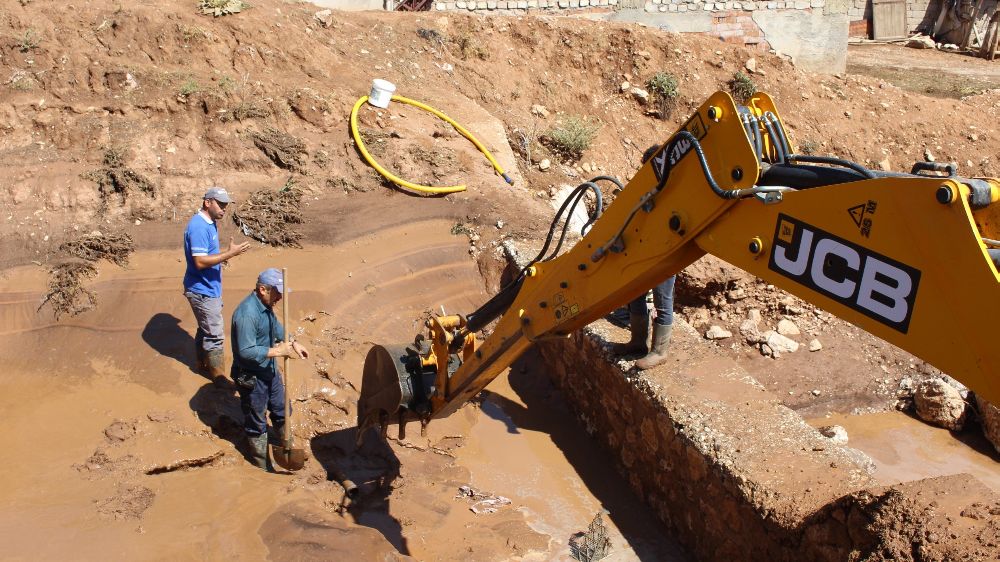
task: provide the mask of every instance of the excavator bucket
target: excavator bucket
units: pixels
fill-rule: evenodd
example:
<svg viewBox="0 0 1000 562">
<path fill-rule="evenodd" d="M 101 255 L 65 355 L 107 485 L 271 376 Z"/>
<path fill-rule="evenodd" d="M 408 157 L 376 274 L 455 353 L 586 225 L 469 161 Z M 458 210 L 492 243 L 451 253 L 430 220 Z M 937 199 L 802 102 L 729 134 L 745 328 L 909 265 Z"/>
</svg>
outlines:
<svg viewBox="0 0 1000 562">
<path fill-rule="evenodd" d="M 358 427 L 357 442 L 360 443 L 369 428 L 377 428 L 381 436 L 385 436 L 388 423 L 403 423 L 420 418 L 415 411 L 419 404 L 426 403 L 427 391 L 426 381 L 433 383 L 433 369 L 428 373 L 421 367 L 419 354 L 412 346 L 401 345 L 387 346 L 375 345 L 369 350 L 364 364 L 361 393 L 358 403 Z"/>
</svg>

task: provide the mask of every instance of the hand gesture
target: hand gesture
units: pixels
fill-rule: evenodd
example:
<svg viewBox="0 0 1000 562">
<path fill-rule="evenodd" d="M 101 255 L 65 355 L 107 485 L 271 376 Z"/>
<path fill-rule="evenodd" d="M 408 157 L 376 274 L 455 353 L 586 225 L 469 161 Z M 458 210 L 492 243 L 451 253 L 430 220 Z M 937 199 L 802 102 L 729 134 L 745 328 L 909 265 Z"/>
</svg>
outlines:
<svg viewBox="0 0 1000 562">
<path fill-rule="evenodd" d="M 230 244 L 227 253 L 230 257 L 234 257 L 239 255 L 249 250 L 251 246 L 250 242 L 243 242 L 239 244 L 235 243 L 233 238 L 231 236 L 230 240 Z"/>
</svg>

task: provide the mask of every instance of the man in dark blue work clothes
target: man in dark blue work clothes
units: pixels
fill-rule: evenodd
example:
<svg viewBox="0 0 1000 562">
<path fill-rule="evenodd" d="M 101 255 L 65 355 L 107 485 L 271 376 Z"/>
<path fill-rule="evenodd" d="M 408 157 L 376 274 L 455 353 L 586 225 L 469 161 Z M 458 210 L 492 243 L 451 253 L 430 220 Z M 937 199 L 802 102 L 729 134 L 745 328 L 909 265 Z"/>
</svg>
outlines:
<svg viewBox="0 0 1000 562">
<path fill-rule="evenodd" d="M 284 328 L 274 315 L 273 308 L 282 298 L 285 291 L 282 272 L 274 267 L 260 273 L 254 291 L 239 304 L 233 314 L 231 328 L 232 349 L 234 358 L 231 375 L 238 388 L 244 419 L 244 428 L 251 446 L 252 460 L 255 465 L 269 472 L 274 472 L 268 452 L 267 424 L 265 415 L 269 410 L 272 424 L 276 432 L 281 435 L 285 419 L 285 390 L 275 359 L 280 357 L 301 358 L 309 357 L 307 350 L 296 341 L 286 346 Z"/>
</svg>

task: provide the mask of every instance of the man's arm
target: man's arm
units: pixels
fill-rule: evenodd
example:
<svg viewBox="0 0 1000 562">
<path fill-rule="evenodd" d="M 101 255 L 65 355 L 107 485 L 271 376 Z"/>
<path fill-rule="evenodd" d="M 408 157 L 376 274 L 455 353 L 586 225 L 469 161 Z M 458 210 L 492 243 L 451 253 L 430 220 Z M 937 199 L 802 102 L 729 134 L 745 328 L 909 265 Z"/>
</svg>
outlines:
<svg viewBox="0 0 1000 562">
<path fill-rule="evenodd" d="M 278 343 L 272 348 L 275 354 L 268 357 L 282 357 L 286 356 L 292 358 L 307 358 L 309 354 L 305 347 L 295 341 L 291 342 L 289 348 L 285 348 L 285 327 L 278 321 L 275 330 Z"/>
<path fill-rule="evenodd" d="M 256 328 L 255 323 L 250 315 L 237 312 L 233 318 L 233 331 L 235 335 L 236 353 L 241 360 L 248 363 L 256 364 L 259 368 L 263 369 L 270 355 L 271 349 L 265 346 L 257 345 L 256 338 Z"/>
<path fill-rule="evenodd" d="M 236 245 L 231 237 L 229 248 L 227 251 L 212 255 L 192 255 L 195 266 L 199 269 L 205 269 L 219 264 L 231 258 L 239 255 L 247 251 L 250 247 L 250 242 L 244 242 Z"/>
</svg>

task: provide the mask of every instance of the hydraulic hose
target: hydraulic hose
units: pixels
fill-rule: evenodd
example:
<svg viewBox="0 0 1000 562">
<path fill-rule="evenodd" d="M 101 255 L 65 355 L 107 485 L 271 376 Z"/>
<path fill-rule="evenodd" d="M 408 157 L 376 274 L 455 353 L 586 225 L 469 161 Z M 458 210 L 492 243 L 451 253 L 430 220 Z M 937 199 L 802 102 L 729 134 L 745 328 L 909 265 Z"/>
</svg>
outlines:
<svg viewBox="0 0 1000 562">
<path fill-rule="evenodd" d="M 350 122 L 351 132 L 357 147 L 368 164 L 372 166 L 379 174 L 400 187 L 423 193 L 434 194 L 445 194 L 459 192 L 466 190 L 466 185 L 442 186 L 431 186 L 413 183 L 398 177 L 381 166 L 372 156 L 367 149 L 359 133 L 357 122 L 357 114 L 362 105 L 368 100 L 368 96 L 361 96 L 354 105 L 351 113 Z M 452 125 L 457 131 L 473 143 L 487 158 L 498 174 L 509 184 L 513 184 L 513 180 L 509 177 L 486 147 L 467 130 L 458 123 L 443 113 L 423 103 L 397 95 L 392 95 L 391 100 L 414 106 L 429 112 Z"/>
</svg>

